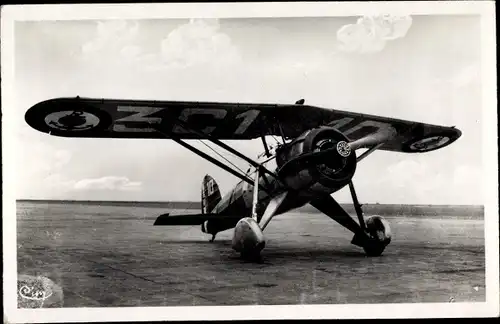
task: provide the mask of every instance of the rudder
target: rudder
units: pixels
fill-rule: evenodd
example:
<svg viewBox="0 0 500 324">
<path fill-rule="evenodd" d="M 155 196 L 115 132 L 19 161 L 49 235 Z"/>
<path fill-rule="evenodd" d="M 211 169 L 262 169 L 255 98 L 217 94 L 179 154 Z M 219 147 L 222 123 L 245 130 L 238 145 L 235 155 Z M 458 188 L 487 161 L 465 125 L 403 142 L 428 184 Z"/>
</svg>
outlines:
<svg viewBox="0 0 500 324">
<path fill-rule="evenodd" d="M 202 214 L 206 214 L 210 213 L 221 200 L 221 196 L 219 188 L 216 182 L 211 176 L 207 174 L 203 179 L 202 183 L 201 194 L 201 208 Z"/>
</svg>

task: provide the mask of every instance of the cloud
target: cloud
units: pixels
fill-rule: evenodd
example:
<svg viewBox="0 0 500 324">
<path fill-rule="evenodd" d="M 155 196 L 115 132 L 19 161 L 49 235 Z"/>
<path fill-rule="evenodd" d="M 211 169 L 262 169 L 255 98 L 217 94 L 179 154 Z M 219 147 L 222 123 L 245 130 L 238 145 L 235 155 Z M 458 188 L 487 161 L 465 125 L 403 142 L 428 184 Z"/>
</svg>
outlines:
<svg viewBox="0 0 500 324">
<path fill-rule="evenodd" d="M 79 181 L 74 184 L 74 189 L 81 190 L 108 190 L 131 191 L 141 190 L 142 183 L 130 181 L 127 177 L 109 176 L 93 179 L 84 179 Z"/>
<path fill-rule="evenodd" d="M 133 60 L 138 58 L 142 52 L 141 48 L 135 44 L 139 31 L 139 25 L 137 21 L 115 20 L 109 20 L 105 21 L 99 21 L 96 23 L 95 38 L 81 46 L 81 55 L 84 60 L 89 61 L 93 61 L 97 63 L 103 63 L 110 64 Z"/>
<path fill-rule="evenodd" d="M 188 23 L 178 26 L 165 36 L 154 40 L 159 51 L 147 51 L 141 44 L 145 43 L 141 38 L 140 24 L 136 21 L 118 20 L 97 21 L 95 32 L 95 38 L 81 46 L 81 58 L 85 61 L 101 66 L 118 66 L 124 63 L 141 70 L 152 71 L 176 68 L 186 68 L 203 65 L 215 67 L 226 66 L 240 61 L 240 56 L 237 48 L 233 45 L 229 36 L 220 31 L 220 24 L 218 19 L 190 19 Z"/>
<path fill-rule="evenodd" d="M 412 18 L 409 16 L 399 16 L 384 15 L 380 16 L 364 16 L 358 19 L 356 24 L 350 24 L 342 26 L 337 32 L 337 40 L 341 43 L 340 50 L 345 52 L 374 53 L 383 50 L 387 42 L 396 39 L 405 37 L 412 23 Z"/>
<path fill-rule="evenodd" d="M 212 63 L 217 65 L 224 64 L 229 64 L 238 62 L 240 58 L 237 49 L 231 42 L 230 37 L 220 31 L 220 24 L 218 19 L 191 19 L 188 23 L 178 27 L 168 34 L 168 36 L 161 41 L 161 51 L 160 56 L 162 63 L 168 67 L 189 67 L 201 64 Z"/>
</svg>

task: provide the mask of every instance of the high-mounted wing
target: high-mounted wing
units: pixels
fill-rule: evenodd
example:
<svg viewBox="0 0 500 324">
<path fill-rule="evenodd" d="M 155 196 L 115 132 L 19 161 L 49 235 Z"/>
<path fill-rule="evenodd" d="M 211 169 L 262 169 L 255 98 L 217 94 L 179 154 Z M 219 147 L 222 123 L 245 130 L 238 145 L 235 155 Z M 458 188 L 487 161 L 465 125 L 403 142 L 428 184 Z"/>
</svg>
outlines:
<svg viewBox="0 0 500 324">
<path fill-rule="evenodd" d="M 397 119 L 342 111 L 298 104 L 291 105 L 201 102 L 158 101 L 77 98 L 57 98 L 38 103 L 27 111 L 25 118 L 28 124 L 39 131 L 58 136 L 73 137 L 116 138 L 158 138 L 203 139 L 209 136 L 216 139 L 251 139 L 266 135 L 283 135 L 288 138 L 295 138 L 306 130 L 321 126 L 332 126 L 341 131 L 352 141 L 390 129 L 394 135 L 377 149 L 404 152 L 425 152 L 449 145 L 461 136 L 461 132 L 455 128 Z"/>
</svg>

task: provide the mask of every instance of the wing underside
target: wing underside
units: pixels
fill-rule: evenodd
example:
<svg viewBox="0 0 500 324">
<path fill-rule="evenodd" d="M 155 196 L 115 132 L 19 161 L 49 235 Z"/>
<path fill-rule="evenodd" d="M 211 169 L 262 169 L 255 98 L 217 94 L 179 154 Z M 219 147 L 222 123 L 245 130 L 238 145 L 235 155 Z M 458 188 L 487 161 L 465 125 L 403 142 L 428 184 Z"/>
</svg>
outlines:
<svg viewBox="0 0 500 324">
<path fill-rule="evenodd" d="M 283 136 L 287 138 L 295 138 L 305 131 L 320 126 L 331 126 L 342 132 L 352 141 L 389 130 L 394 134 L 377 149 L 404 152 L 423 152 L 449 145 L 461 136 L 461 132 L 455 128 L 404 120 L 296 104 L 290 105 L 199 102 L 153 101 L 101 99 L 82 98 L 81 97 L 51 99 L 37 104 L 29 109 L 25 117 L 27 123 L 36 130 L 58 136 L 71 137 L 112 138 L 200 139 L 213 138 L 223 140 L 235 140 L 252 139 L 267 135 Z"/>
</svg>

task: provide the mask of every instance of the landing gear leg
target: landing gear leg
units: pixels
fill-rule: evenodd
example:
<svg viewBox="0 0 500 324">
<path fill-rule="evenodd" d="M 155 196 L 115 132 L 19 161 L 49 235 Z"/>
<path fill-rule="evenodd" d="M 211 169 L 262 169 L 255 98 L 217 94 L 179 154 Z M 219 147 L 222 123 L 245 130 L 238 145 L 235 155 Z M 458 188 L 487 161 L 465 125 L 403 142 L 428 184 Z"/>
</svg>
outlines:
<svg viewBox="0 0 500 324">
<path fill-rule="evenodd" d="M 362 206 L 358 201 L 354 186 L 352 181 L 349 182 L 349 187 L 353 201 L 356 213 L 358 217 L 359 224 L 362 230 L 365 231 L 366 229 L 366 225 L 364 219 L 364 215 L 362 210 Z"/>
<path fill-rule="evenodd" d="M 380 256 L 383 252 L 385 248 L 391 241 L 391 231 L 388 222 L 380 216 L 371 216 L 365 221 L 362 206 L 358 201 L 356 193 L 352 181 L 349 182 L 349 186 L 355 209 L 359 220 L 360 227 L 366 235 L 361 238 L 355 234 L 352 243 L 362 247 L 368 256 Z"/>
<path fill-rule="evenodd" d="M 385 248 L 391 241 L 391 234 L 389 224 L 381 216 L 374 216 L 370 217 L 365 221 L 362 209 L 362 205 L 358 202 L 356 193 L 352 181 L 349 185 L 359 224 L 355 222 L 347 212 L 329 195 L 312 201 L 310 204 L 354 233 L 354 236 L 351 242 L 353 244 L 362 247 L 368 256 L 380 256 L 383 252 Z"/>
<path fill-rule="evenodd" d="M 234 231 L 232 243 L 232 248 L 238 252 L 240 252 L 242 257 L 246 259 L 255 259 L 260 256 L 260 252 L 265 246 L 265 239 L 261 229 L 257 221 L 257 217 L 256 208 L 258 200 L 258 191 L 259 169 L 257 169 L 255 176 L 253 192 L 252 216 L 240 219 L 236 225 Z"/>
<path fill-rule="evenodd" d="M 217 234 L 212 234 L 212 238 L 208 241 L 210 242 L 214 242 L 216 235 Z"/>
</svg>

